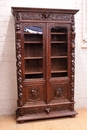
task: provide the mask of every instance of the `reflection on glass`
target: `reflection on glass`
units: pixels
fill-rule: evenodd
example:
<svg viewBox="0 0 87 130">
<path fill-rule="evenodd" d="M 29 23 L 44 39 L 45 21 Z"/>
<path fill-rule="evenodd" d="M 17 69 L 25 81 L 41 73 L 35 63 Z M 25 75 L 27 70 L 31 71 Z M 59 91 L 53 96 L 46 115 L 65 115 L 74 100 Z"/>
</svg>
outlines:
<svg viewBox="0 0 87 130">
<path fill-rule="evenodd" d="M 42 34 L 42 28 L 38 26 L 28 26 L 24 28 L 24 32 L 28 32 L 32 34 L 33 33 L 38 34 Z"/>
</svg>

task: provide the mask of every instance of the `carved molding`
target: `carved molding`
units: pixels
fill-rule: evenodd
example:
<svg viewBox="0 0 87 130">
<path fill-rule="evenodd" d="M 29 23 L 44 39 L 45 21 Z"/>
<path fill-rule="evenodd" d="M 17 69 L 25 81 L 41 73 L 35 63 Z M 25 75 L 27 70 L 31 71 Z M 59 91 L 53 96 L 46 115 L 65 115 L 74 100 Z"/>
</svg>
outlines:
<svg viewBox="0 0 87 130">
<path fill-rule="evenodd" d="M 71 21 L 71 15 L 69 14 L 54 14 L 47 12 L 43 12 L 45 13 L 38 13 L 40 14 L 32 13 L 33 14 L 27 13 L 21 13 L 21 19 L 24 20 L 51 20 L 64 21 Z M 18 15 L 17 18 L 19 18 Z"/>
</svg>

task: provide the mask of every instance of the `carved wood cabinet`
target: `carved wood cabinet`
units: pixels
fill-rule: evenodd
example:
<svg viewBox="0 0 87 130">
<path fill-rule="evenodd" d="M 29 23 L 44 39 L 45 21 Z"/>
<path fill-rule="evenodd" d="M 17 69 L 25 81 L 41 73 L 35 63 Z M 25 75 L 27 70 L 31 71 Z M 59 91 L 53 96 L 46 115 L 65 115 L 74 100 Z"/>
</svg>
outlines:
<svg viewBox="0 0 87 130">
<path fill-rule="evenodd" d="M 77 113 L 74 110 L 74 84 L 75 62 L 75 30 L 74 15 L 78 10 L 56 9 L 28 8 L 16 7 L 12 7 L 12 14 L 14 15 L 15 19 L 15 33 L 16 55 L 17 63 L 16 61 L 17 67 L 17 81 L 18 95 L 16 117 L 17 115 L 17 122 L 21 122 L 23 121 L 41 119 L 52 118 L 68 116 L 74 117 Z"/>
</svg>

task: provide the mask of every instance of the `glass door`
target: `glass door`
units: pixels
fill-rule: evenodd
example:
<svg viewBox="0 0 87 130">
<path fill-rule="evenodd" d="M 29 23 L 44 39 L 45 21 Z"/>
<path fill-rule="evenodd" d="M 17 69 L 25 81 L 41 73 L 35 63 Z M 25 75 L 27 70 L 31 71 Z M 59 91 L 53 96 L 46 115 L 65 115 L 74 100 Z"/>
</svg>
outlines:
<svg viewBox="0 0 87 130">
<path fill-rule="evenodd" d="M 43 32 L 43 28 L 41 26 L 33 25 L 32 24 L 30 25 L 25 26 L 24 31 L 24 55 L 25 71 L 25 79 L 33 79 L 44 78 L 45 74 L 44 72 L 45 70 L 44 66 L 45 67 L 44 63 L 46 62 L 44 62 L 45 58 L 44 48 L 45 44 L 44 46 Z"/>
<path fill-rule="evenodd" d="M 57 103 L 63 99 L 67 100 L 68 98 L 69 83 L 68 81 L 69 71 L 70 65 L 68 66 L 70 60 L 68 58 L 70 52 L 67 50 L 69 50 L 69 46 L 70 42 L 68 38 L 68 31 L 67 27 L 62 25 L 61 27 L 59 24 L 52 24 L 52 23 L 48 25 L 49 29 L 48 31 L 48 35 L 50 35 L 49 38 L 49 49 L 48 49 L 50 57 L 49 55 L 49 63 L 50 65 L 48 69 L 49 69 L 49 74 L 47 90 L 48 89 L 47 97 L 48 101 L 47 99 L 48 104 L 50 102 L 54 102 L 54 99 L 56 103 Z"/>
</svg>

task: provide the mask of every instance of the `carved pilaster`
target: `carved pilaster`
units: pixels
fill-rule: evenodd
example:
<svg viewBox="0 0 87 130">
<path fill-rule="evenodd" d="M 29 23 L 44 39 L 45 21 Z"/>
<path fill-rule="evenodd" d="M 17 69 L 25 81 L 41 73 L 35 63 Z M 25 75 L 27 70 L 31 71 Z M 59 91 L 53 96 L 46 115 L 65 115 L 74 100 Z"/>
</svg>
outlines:
<svg viewBox="0 0 87 130">
<path fill-rule="evenodd" d="M 74 102 L 74 82 L 75 68 L 75 30 L 74 19 L 74 15 L 72 15 L 72 36 L 71 34 L 72 39 L 71 42 L 72 46 L 71 44 L 72 49 L 71 58 L 71 101 Z M 71 111 L 72 110 L 75 108 L 71 107 Z"/>
<path fill-rule="evenodd" d="M 19 96 L 18 101 L 18 105 L 21 106 L 23 105 L 22 100 L 23 92 L 22 79 L 22 66 L 21 57 L 22 59 L 21 52 L 21 46 L 20 33 L 20 25 L 18 24 L 16 24 L 16 52 L 17 66 L 17 76 L 18 90 L 18 98 Z"/>
</svg>

